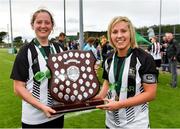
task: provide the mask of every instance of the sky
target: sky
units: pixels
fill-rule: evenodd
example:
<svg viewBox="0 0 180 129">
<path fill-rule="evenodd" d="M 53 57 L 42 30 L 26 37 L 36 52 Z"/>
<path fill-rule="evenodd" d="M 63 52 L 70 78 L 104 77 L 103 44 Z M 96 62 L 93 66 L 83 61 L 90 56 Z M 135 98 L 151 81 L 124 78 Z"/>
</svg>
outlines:
<svg viewBox="0 0 180 129">
<path fill-rule="evenodd" d="M 113 17 L 118 16 L 127 16 L 132 22 L 135 27 L 141 27 L 146 26 L 159 25 L 160 21 L 160 0 L 83 0 L 83 19 L 84 31 L 106 31 L 109 23 Z M 64 31 L 64 7 L 63 0 L 11 0 L 12 10 L 12 21 L 13 37 L 21 36 L 25 39 L 30 39 L 34 37 L 34 33 L 30 26 L 30 22 L 32 14 L 37 10 L 42 8 L 48 10 L 52 13 L 55 20 L 55 26 L 53 31 L 50 37 L 56 37 L 59 33 Z M 76 35 L 79 30 L 79 0 L 66 0 L 66 35 Z M 180 24 L 180 0 L 162 0 L 161 24 Z M 1 16 L 0 25 L 0 32 L 3 31 L 10 32 L 10 17 L 9 4 L 9 0 L 0 0 L 0 18 Z"/>
</svg>

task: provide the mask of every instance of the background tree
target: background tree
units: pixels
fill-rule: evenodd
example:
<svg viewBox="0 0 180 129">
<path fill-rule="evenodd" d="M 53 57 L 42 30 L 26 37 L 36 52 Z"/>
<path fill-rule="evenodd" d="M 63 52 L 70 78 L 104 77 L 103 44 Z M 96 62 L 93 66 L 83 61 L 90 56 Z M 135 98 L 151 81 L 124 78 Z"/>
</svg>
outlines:
<svg viewBox="0 0 180 129">
<path fill-rule="evenodd" d="M 1 32 L 0 33 L 0 43 L 4 43 L 4 41 L 3 40 L 7 37 L 8 33 L 3 31 Z"/>
<path fill-rule="evenodd" d="M 15 37 L 13 42 L 14 44 L 14 46 L 19 47 L 23 45 L 23 41 L 21 36 L 16 36 L 18 37 Z"/>
</svg>

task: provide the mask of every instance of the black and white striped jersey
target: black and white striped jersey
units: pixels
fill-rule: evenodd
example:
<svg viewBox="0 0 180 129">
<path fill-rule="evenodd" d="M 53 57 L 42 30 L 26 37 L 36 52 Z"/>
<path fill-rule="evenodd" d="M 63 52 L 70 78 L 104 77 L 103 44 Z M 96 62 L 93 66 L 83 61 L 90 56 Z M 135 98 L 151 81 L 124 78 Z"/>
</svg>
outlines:
<svg viewBox="0 0 180 129">
<path fill-rule="evenodd" d="M 148 47 L 148 49 L 149 53 L 153 56 L 154 60 L 161 60 L 161 48 L 162 50 L 160 43 L 156 42 L 153 43 L 153 44 Z"/>
<path fill-rule="evenodd" d="M 156 83 L 157 70 L 156 69 L 152 56 L 143 50 L 139 48 L 135 48 L 129 56 L 123 59 L 119 59 L 120 63 L 118 61 L 118 63 L 117 67 L 121 67 L 122 62 L 120 61 L 125 61 L 124 67 L 122 75 L 121 85 L 119 93 L 119 100 L 124 100 L 142 93 L 144 90 L 142 84 L 143 83 Z M 148 128 L 149 126 L 148 104 L 149 103 L 144 103 L 144 104 L 139 105 L 120 109 L 115 111 L 107 111 L 106 114 L 106 125 L 111 128 L 136 128 L 134 127 L 143 128 Z M 112 84 L 116 82 L 116 80 L 114 68 L 114 58 L 116 58 L 116 54 L 114 54 L 108 58 L 105 63 L 103 75 L 103 79 L 108 80 L 110 84 Z M 111 90 L 110 89 L 107 96 L 109 99 L 113 99 L 114 94 L 118 93 Z M 118 70 L 117 73 L 121 73 Z"/>
<path fill-rule="evenodd" d="M 29 43 L 23 46 L 20 50 L 16 57 L 12 71 L 10 78 L 14 80 L 17 80 L 22 81 L 26 83 L 26 89 L 37 99 L 42 103 L 50 106 L 51 105 L 53 104 L 54 100 L 51 98 L 48 87 L 49 81 L 47 78 L 40 82 L 39 82 L 34 79 L 34 75 L 39 71 L 45 71 L 48 69 L 46 60 L 44 58 L 37 46 L 34 44 L 33 40 Z M 30 104 L 23 100 L 22 101 L 22 122 L 28 124 L 40 124 L 57 118 L 63 115 L 61 115 L 51 118 L 47 118 L 43 112 L 38 109 L 37 109 Z M 62 50 L 58 43 L 52 43 L 51 45 L 55 53 L 63 52 L 62 51 Z M 43 48 L 47 56 L 50 54 L 50 46 L 44 46 Z"/>
</svg>

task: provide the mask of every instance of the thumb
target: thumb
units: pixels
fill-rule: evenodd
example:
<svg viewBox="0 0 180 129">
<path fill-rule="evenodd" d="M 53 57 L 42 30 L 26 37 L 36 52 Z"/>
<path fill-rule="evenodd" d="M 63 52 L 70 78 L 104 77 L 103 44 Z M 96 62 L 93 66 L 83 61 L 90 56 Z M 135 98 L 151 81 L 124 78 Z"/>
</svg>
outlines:
<svg viewBox="0 0 180 129">
<path fill-rule="evenodd" d="M 54 114 L 57 112 L 53 109 L 51 108 L 49 108 L 46 113 L 46 116 L 49 118 Z"/>
<path fill-rule="evenodd" d="M 50 108 L 49 112 L 52 113 L 56 113 L 56 111 L 54 109 Z"/>
<path fill-rule="evenodd" d="M 111 102 L 111 100 L 106 98 L 104 99 L 103 99 L 105 103 L 107 103 Z"/>
</svg>

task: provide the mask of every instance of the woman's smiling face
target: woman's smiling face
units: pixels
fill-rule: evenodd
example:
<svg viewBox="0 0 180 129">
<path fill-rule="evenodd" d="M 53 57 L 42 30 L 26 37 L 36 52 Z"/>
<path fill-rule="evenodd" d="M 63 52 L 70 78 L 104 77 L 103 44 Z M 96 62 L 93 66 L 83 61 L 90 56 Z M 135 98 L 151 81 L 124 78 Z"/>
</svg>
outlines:
<svg viewBox="0 0 180 129">
<path fill-rule="evenodd" d="M 35 32 L 37 37 L 40 39 L 48 38 L 48 37 L 51 32 L 53 28 L 53 25 L 50 17 L 48 13 L 44 12 L 39 12 L 41 13 L 38 13 L 35 19 L 33 25 L 32 23 L 32 27 Z"/>
<path fill-rule="evenodd" d="M 112 27 L 111 34 L 111 38 L 112 42 L 116 48 L 118 52 L 119 51 L 128 51 L 128 50 L 130 46 L 130 31 L 128 25 L 128 23 L 123 21 L 121 21 L 117 23 Z"/>
</svg>

